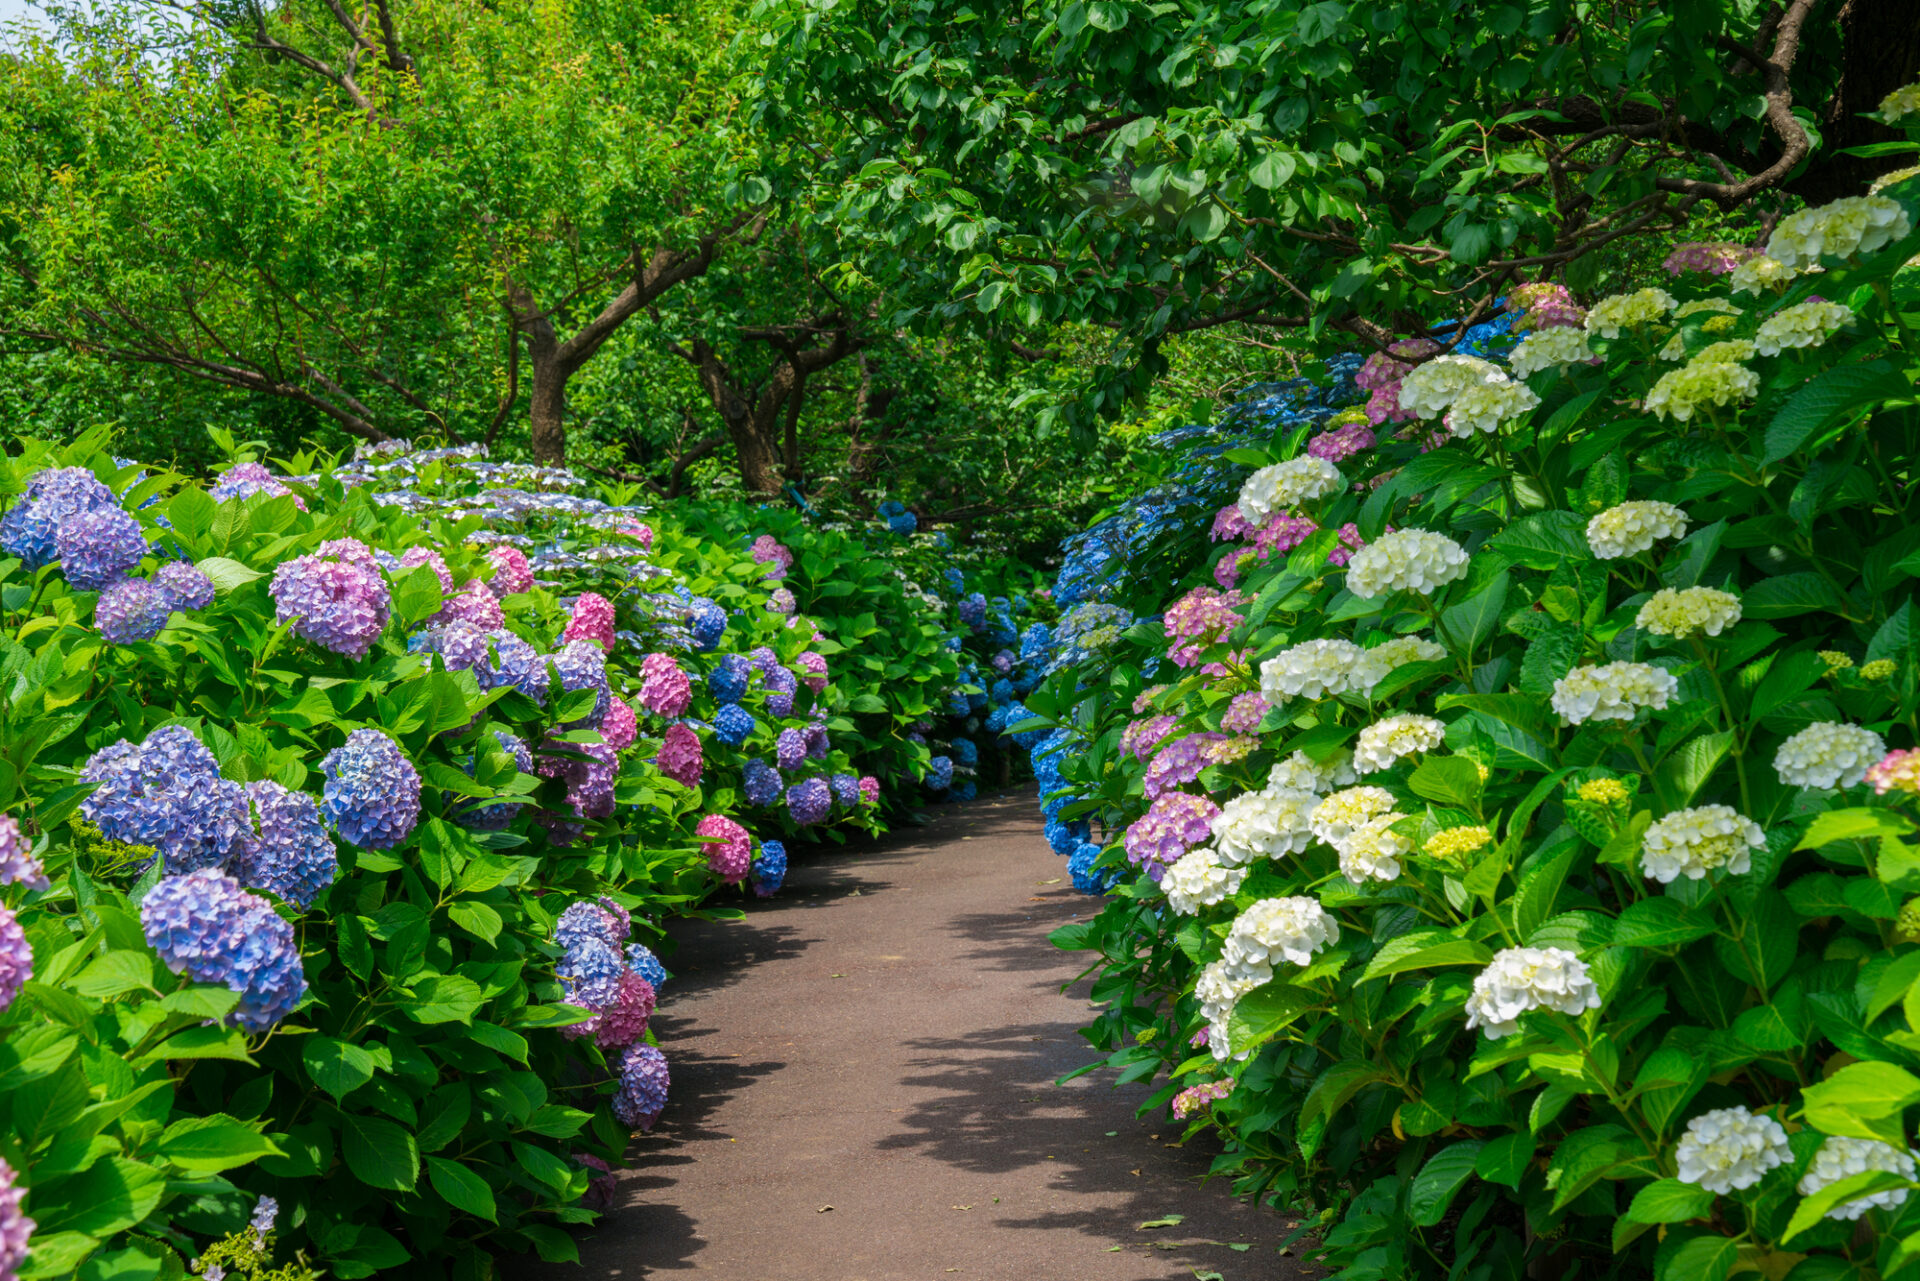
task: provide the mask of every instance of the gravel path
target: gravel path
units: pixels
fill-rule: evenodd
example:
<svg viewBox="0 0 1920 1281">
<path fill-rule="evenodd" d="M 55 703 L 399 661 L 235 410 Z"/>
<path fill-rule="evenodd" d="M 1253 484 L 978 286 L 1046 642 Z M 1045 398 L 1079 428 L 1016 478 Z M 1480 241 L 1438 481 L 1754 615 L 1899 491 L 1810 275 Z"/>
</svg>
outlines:
<svg viewBox="0 0 1920 1281">
<path fill-rule="evenodd" d="M 1046 932 L 1092 910 L 1043 841 L 1033 800 L 1017 795 L 937 812 L 937 823 L 859 850 L 804 854 L 780 898 L 750 904 L 745 920 L 683 923 L 656 1029 L 672 1067 L 672 1099 L 658 1128 L 638 1141 L 640 1165 L 621 1180 L 614 1210 L 580 1240 L 585 1277 L 711 1276 L 736 1281 L 933 1281 L 999 1277 L 1024 1281 L 1158 1281 L 1220 1275 L 1223 1281 L 1279 1281 L 1299 1275 L 1293 1258 L 1276 1255 L 1287 1221 L 1234 1200 L 1225 1181 L 1197 1183 L 1217 1149 L 1201 1140 L 1184 1149 L 1163 1119 L 1132 1116 L 1147 1087 L 1112 1088 L 1104 1071 L 1058 1087 L 1053 1080 L 1093 1057 L 1076 1030 L 1087 1012 L 1084 983 L 1061 994 L 1079 959 L 1049 946 Z M 1181 1214 L 1177 1226 L 1140 1230 L 1139 1223 Z M 545 1267 L 523 1275 L 582 1276 L 573 1269 Z"/>
</svg>

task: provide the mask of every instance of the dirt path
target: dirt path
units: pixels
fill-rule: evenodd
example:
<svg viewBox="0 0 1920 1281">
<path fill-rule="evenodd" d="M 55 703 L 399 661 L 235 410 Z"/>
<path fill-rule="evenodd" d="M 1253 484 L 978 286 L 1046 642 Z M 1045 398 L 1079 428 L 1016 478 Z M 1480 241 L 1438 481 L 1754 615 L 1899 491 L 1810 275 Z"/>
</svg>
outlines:
<svg viewBox="0 0 1920 1281">
<path fill-rule="evenodd" d="M 738 1281 L 933 1281 L 1004 1278 L 1026 1281 L 1159 1281 L 1218 1273 L 1224 1281 L 1277 1281 L 1297 1275 L 1293 1258 L 1276 1256 L 1285 1221 L 1232 1199 L 1224 1181 L 1197 1184 L 1215 1149 L 1167 1147 L 1177 1130 L 1132 1116 L 1146 1087 L 1109 1088 L 1110 1073 L 1051 1083 L 1092 1056 L 1081 1037 L 1085 986 L 1060 994 L 1077 960 L 1050 947 L 1046 932 L 1093 909 L 1093 901 L 1071 891 L 1064 862 L 1044 845 L 1033 800 L 1020 795 L 941 812 L 934 827 L 900 833 L 862 852 L 822 852 L 801 860 L 781 897 L 750 906 L 745 920 L 684 925 L 655 1027 L 672 1067 L 672 1099 L 659 1127 L 640 1141 L 641 1165 L 621 1180 L 615 1209 L 580 1241 L 587 1278 L 703 1275 Z M 1183 1214 L 1178 1226 L 1141 1231 L 1140 1222 Z"/>
</svg>

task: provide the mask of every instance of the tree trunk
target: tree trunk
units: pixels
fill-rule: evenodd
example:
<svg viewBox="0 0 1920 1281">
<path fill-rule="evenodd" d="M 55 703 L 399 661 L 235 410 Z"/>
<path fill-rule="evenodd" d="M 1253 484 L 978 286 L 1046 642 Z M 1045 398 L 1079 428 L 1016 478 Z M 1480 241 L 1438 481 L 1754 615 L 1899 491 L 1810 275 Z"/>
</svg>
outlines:
<svg viewBox="0 0 1920 1281">
<path fill-rule="evenodd" d="M 566 459 L 566 438 L 565 417 L 566 385 L 572 371 L 566 369 L 548 352 L 545 360 L 535 349 L 529 351 L 530 379 L 530 423 L 531 445 L 534 461 L 543 466 L 564 466 Z M 529 349 L 537 347 L 529 334 Z"/>
<path fill-rule="evenodd" d="M 1874 110 L 1889 92 L 1920 79 L 1920 5 L 1911 0 L 1846 0 L 1837 17 L 1842 43 L 1842 74 L 1834 96 L 1820 111 L 1822 145 L 1808 171 L 1786 188 L 1814 205 L 1863 193 L 1878 175 L 1911 164 L 1913 156 L 1904 155 L 1867 158 L 1838 155 L 1840 151 L 1879 142 L 1902 140 L 1905 133 L 1859 115 Z"/>
</svg>

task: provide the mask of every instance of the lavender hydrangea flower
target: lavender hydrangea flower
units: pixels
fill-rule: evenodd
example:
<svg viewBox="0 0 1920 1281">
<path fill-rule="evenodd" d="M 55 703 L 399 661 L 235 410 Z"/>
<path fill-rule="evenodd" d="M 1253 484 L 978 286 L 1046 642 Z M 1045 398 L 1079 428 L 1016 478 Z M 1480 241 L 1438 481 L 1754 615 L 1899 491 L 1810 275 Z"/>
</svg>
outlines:
<svg viewBox="0 0 1920 1281">
<path fill-rule="evenodd" d="M 859 779 L 851 774 L 834 774 L 830 780 L 830 788 L 837 803 L 849 809 L 856 807 L 861 803 L 862 797 Z"/>
<path fill-rule="evenodd" d="M 454 583 L 451 571 L 441 555 L 429 548 L 417 545 L 407 549 L 398 559 L 395 569 L 398 574 L 423 566 L 431 569 L 441 588 L 443 597 L 452 594 Z"/>
<path fill-rule="evenodd" d="M 147 940 L 169 967 L 196 982 L 222 984 L 242 996 L 233 1016 L 248 1030 L 264 1031 L 291 1012 L 304 996 L 306 985 L 293 927 L 274 912 L 267 900 L 246 892 L 231 878 L 210 868 L 161 879 L 142 901 L 140 917 Z"/>
<path fill-rule="evenodd" d="M 511 686 L 537 702 L 545 702 L 549 688 L 549 675 L 546 663 L 531 644 L 509 630 L 497 629 L 487 633 L 495 660 L 479 674 L 481 686 L 488 690 Z"/>
<path fill-rule="evenodd" d="M 589 690 L 597 692 L 596 702 L 587 715 L 577 720 L 563 723 L 566 729 L 597 729 L 601 725 L 612 697 L 607 675 L 605 653 L 591 641 L 572 641 L 548 660 L 558 673 L 561 693 Z"/>
<path fill-rule="evenodd" d="M 339 539 L 324 543 L 312 554 L 283 562 L 275 571 L 270 587 L 279 623 L 293 623 L 292 632 L 326 649 L 359 661 L 386 627 L 391 607 L 390 590 L 370 550 L 354 539 Z"/>
<path fill-rule="evenodd" d="M 1206 798 L 1179 792 L 1168 792 L 1152 802 L 1143 816 L 1130 825 L 1125 834 L 1125 845 L 1130 861 L 1145 867 L 1151 879 L 1157 883 L 1167 868 L 1195 845 L 1211 839 L 1211 820 L 1220 813 L 1218 806 Z"/>
<path fill-rule="evenodd" d="M 752 889 L 757 897 L 770 897 L 782 887 L 788 868 L 788 855 L 783 843 L 776 840 L 762 841 L 760 850 L 753 860 L 750 874 Z"/>
<path fill-rule="evenodd" d="M 567 800 L 579 818 L 594 819 L 608 817 L 615 808 L 614 789 L 618 771 L 616 753 L 604 744 L 565 743 L 549 740 L 534 760 L 534 772 L 540 776 L 564 781 L 567 786 Z"/>
<path fill-rule="evenodd" d="M 687 608 L 687 617 L 695 647 L 702 652 L 711 651 L 718 646 L 728 626 L 727 612 L 713 600 L 703 597 L 695 597 Z"/>
<path fill-rule="evenodd" d="M 570 952 L 588 940 L 596 940 L 615 951 L 626 945 L 631 921 L 624 921 L 600 902 L 582 900 L 569 905 L 562 913 L 555 925 L 553 937 L 555 943 Z"/>
<path fill-rule="evenodd" d="M 778 657 L 770 647 L 758 646 L 748 653 L 747 660 L 752 670 L 759 672 L 763 675 L 779 665 Z"/>
<path fill-rule="evenodd" d="M 962 622 L 975 631 L 983 629 L 986 623 L 987 609 L 987 601 L 983 593 L 975 592 L 961 601 L 958 608 L 959 616 Z"/>
<path fill-rule="evenodd" d="M 146 579 L 125 578 L 107 587 L 96 600 L 94 619 L 100 635 L 111 644 L 125 645 L 154 639 L 166 628 L 174 605 L 168 594 Z"/>
<path fill-rule="evenodd" d="M 825 821 L 831 813 L 832 797 L 828 784 L 823 780 L 812 777 L 794 785 L 787 790 L 786 799 L 790 814 L 795 822 L 802 826 L 810 826 Z"/>
<path fill-rule="evenodd" d="M 777 718 L 785 718 L 792 714 L 795 693 L 798 686 L 797 679 L 791 671 L 783 666 L 776 664 L 768 668 L 765 675 L 765 687 L 767 691 L 766 706 L 769 713 Z"/>
<path fill-rule="evenodd" d="M 28 570 L 37 570 L 54 560 L 57 553 L 57 534 L 62 525 L 72 518 L 94 509 L 118 507 L 112 491 L 85 468 L 48 469 L 37 474 L 20 500 L 0 520 L 0 548 L 20 558 Z"/>
<path fill-rule="evenodd" d="M 504 627 L 506 618 L 498 601 L 480 580 L 470 580 L 446 598 L 437 617 L 444 622 L 464 622 L 483 631 L 489 631 Z"/>
<path fill-rule="evenodd" d="M 13 816 L 0 814 L 0 885 L 20 884 L 33 891 L 46 891 L 51 887 L 42 865 L 33 852 L 31 843 Z"/>
<path fill-rule="evenodd" d="M 765 607 L 770 611 L 778 614 L 790 616 L 794 614 L 797 608 L 797 601 L 791 590 L 783 587 L 773 590 Z"/>
<path fill-rule="evenodd" d="M 755 718 L 738 704 L 728 704 L 721 707 L 714 717 L 714 739 L 727 747 L 740 747 L 758 726 Z"/>
<path fill-rule="evenodd" d="M 804 733 L 807 757 L 817 760 L 824 760 L 831 754 L 831 743 L 829 735 L 824 725 L 814 724 L 806 727 Z"/>
<path fill-rule="evenodd" d="M 457 823 L 472 830 L 483 831 L 500 831 L 508 827 L 521 810 L 523 804 L 516 802 L 489 804 L 468 802 L 455 809 L 453 817 Z M 516 736 L 501 730 L 495 730 L 494 734 L 499 747 L 510 757 L 520 773 L 534 773 L 532 756 L 526 744 Z M 471 775 L 477 769 L 477 761 L 469 761 L 466 768 Z"/>
<path fill-rule="evenodd" d="M 612 1110 L 622 1124 L 642 1130 L 651 1129 L 667 1103 L 670 1081 L 666 1058 L 657 1048 L 637 1043 L 627 1050 L 621 1060 L 618 1091 L 613 1099 Z"/>
<path fill-rule="evenodd" d="M 37 1225 L 35 1220 L 25 1215 L 22 1208 L 25 1190 L 17 1185 L 17 1174 L 4 1158 L 0 1158 L 0 1278 L 12 1281 L 29 1257 L 31 1238 Z"/>
<path fill-rule="evenodd" d="M 81 773 L 81 780 L 101 785 L 82 805 L 82 813 L 110 839 L 157 849 L 168 872 L 185 872 L 222 863 L 242 853 L 254 838 L 245 790 L 240 784 L 221 778 L 217 761 L 185 728 L 170 725 L 155 731 L 138 748 L 124 739 L 95 753 Z"/>
<path fill-rule="evenodd" d="M 346 841 L 363 849 L 387 849 L 404 841 L 419 819 L 422 778 L 392 739 L 377 729 L 365 728 L 354 731 L 343 746 L 329 752 L 320 764 L 324 778 L 321 812 Z"/>
<path fill-rule="evenodd" d="M 207 575 L 193 565 L 180 561 L 169 561 L 160 567 L 153 577 L 154 585 L 165 594 L 172 609 L 184 611 L 205 609 L 213 602 L 216 593 L 214 585 Z"/>
<path fill-rule="evenodd" d="M 139 521 L 116 506 L 101 506 L 78 514 L 61 523 L 56 538 L 56 547 L 63 573 L 72 587 L 82 591 L 100 591 L 125 577 L 138 566 L 148 549 Z"/>
<path fill-rule="evenodd" d="M 257 462 L 244 462 L 230 467 L 208 493 L 217 502 L 243 500 L 256 494 L 264 494 L 270 497 L 286 496 L 294 493 L 265 466 Z M 296 503 L 303 511 L 306 504 L 296 496 Z"/>
<path fill-rule="evenodd" d="M 335 878 L 338 854 L 312 797 L 267 779 L 246 784 L 245 791 L 257 818 L 257 836 L 233 862 L 233 873 L 244 886 L 268 891 L 306 911 Z"/>
<path fill-rule="evenodd" d="M 488 551 L 488 560 L 493 568 L 491 586 L 494 596 L 502 598 L 511 595 L 531 591 L 534 585 L 533 574 L 525 554 L 515 547 L 497 546 Z"/>
<path fill-rule="evenodd" d="M 409 648 L 440 655 L 449 671 L 475 671 L 477 680 L 491 660 L 489 633 L 465 622 L 454 621 L 422 631 L 409 641 Z"/>
<path fill-rule="evenodd" d="M 925 780 L 926 787 L 937 792 L 952 786 L 954 763 L 948 756 L 940 755 L 931 758 Z"/>
<path fill-rule="evenodd" d="M 721 704 L 737 704 L 748 690 L 752 668 L 745 656 L 728 653 L 720 658 L 714 670 L 707 675 L 708 692 Z"/>
<path fill-rule="evenodd" d="M 643 944 L 635 943 L 626 947 L 626 958 L 629 969 L 646 980 L 657 992 L 663 988 L 668 976 L 663 965 L 653 951 Z"/>
<path fill-rule="evenodd" d="M 748 760 L 743 772 L 743 791 L 749 803 L 758 806 L 772 805 L 780 797 L 784 784 L 781 776 L 775 768 L 758 759 Z"/>
<path fill-rule="evenodd" d="M 782 729 L 776 739 L 776 760 L 779 768 L 785 771 L 793 771 L 801 766 L 807 755 L 806 735 L 800 730 L 795 728 Z"/>
<path fill-rule="evenodd" d="M 33 958 L 31 948 L 12 910 L 4 904 L 0 904 L 0 1011 L 9 1007 L 26 981 L 32 977 Z"/>
</svg>

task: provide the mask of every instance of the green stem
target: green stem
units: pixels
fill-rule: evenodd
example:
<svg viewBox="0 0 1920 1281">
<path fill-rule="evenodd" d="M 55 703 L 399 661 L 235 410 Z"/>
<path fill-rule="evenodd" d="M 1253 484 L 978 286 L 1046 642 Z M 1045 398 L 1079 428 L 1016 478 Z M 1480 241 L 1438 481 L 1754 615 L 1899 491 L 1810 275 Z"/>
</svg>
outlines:
<svg viewBox="0 0 1920 1281">
<path fill-rule="evenodd" d="M 1739 725 L 1711 655 L 1697 635 L 1690 635 L 1688 639 L 1702 667 L 1707 671 L 1716 693 L 1725 727 L 1732 739 L 1731 753 L 1734 758 L 1741 797 L 1743 814 L 1751 815 L 1753 811 L 1745 761 L 1745 753 Z"/>
</svg>

